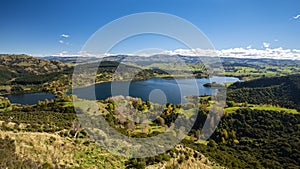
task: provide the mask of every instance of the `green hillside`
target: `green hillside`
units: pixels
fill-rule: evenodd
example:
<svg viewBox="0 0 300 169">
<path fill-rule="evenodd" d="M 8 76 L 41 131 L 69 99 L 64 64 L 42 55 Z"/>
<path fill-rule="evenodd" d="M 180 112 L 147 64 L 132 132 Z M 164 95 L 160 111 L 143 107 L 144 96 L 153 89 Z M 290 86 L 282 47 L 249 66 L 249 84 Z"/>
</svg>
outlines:
<svg viewBox="0 0 300 169">
<path fill-rule="evenodd" d="M 37 75 L 47 74 L 56 72 L 60 72 L 70 67 L 68 65 L 58 61 L 51 61 L 39 59 L 30 56 L 24 55 L 16 55 L 0 54 L 0 66 L 1 74 L 0 79 L 2 83 L 7 83 L 8 80 L 14 81 L 14 78 Z"/>
<path fill-rule="evenodd" d="M 69 71 L 71 67 L 67 64 L 58 61 L 54 61 L 44 60 L 25 55 L 16 55 L 0 54 L 0 94 L 15 93 L 21 92 L 26 90 L 27 91 L 36 91 L 40 89 L 42 84 L 46 82 L 50 82 L 59 78 L 67 71 Z"/>
<path fill-rule="evenodd" d="M 290 76 L 277 77 L 263 78 L 255 80 L 240 83 L 236 83 L 230 86 L 228 92 L 228 100 L 232 100 L 236 102 L 244 102 L 256 104 L 263 104 L 278 105 L 282 107 L 291 108 L 295 109 L 300 110 L 300 75 L 288 75 Z"/>
<path fill-rule="evenodd" d="M 206 146 L 193 141 L 191 139 L 182 141 L 183 144 L 195 150 L 202 152 L 205 156 L 209 157 L 221 165 L 230 168 L 273 168 L 287 168 L 296 169 L 299 165 L 299 148 L 299 132 L 300 114 L 294 114 L 268 110 L 252 110 L 249 108 L 240 108 L 233 113 L 223 116 L 222 119 L 214 133 Z M 198 118 L 198 123 L 203 123 L 203 119 Z M 196 134 L 192 134 L 191 137 L 192 138 Z"/>
<path fill-rule="evenodd" d="M 68 65 L 58 61 L 54 61 L 44 60 L 36 58 L 26 55 L 16 55 L 0 54 L 0 64 L 1 66 L 6 68 L 7 70 L 16 74 L 24 75 L 29 74 L 37 75 L 42 74 L 54 72 L 58 72 L 68 68 Z"/>
</svg>

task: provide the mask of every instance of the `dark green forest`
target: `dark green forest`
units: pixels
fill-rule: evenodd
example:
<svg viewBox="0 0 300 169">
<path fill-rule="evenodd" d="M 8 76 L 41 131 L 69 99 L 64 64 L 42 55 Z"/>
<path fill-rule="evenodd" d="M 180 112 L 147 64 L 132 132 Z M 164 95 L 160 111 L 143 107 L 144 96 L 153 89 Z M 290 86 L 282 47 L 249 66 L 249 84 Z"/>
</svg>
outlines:
<svg viewBox="0 0 300 169">
<path fill-rule="evenodd" d="M 288 108 L 292 108 L 296 109 L 300 112 L 300 75 L 287 75 L 289 76 L 277 77 L 263 78 L 255 80 L 243 82 L 244 83 L 236 83 L 230 86 L 228 92 L 228 100 L 232 100 L 238 102 L 246 102 L 256 104 L 266 104 L 277 105 Z"/>
<path fill-rule="evenodd" d="M 189 140 L 182 141 L 183 144 L 200 151 L 214 159 L 220 164 L 232 168 L 299 168 L 300 151 L 299 153 L 300 147 L 300 127 L 300 114 L 294 114 L 280 113 L 273 111 L 262 111 L 247 109 L 239 109 L 234 113 L 227 116 L 224 116 L 210 140 L 208 146 L 193 143 Z"/>
</svg>

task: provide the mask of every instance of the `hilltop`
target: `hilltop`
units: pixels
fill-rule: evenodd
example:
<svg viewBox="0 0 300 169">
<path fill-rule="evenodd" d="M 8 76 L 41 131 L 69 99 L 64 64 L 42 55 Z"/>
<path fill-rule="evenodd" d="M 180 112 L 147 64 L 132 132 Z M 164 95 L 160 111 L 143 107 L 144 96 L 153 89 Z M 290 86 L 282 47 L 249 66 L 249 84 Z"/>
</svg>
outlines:
<svg viewBox="0 0 300 169">
<path fill-rule="evenodd" d="M 33 57 L 26 55 L 16 55 L 0 54 L 0 74 L 1 72 L 0 81 L 3 83 L 7 83 L 7 81 L 15 81 L 13 80 L 20 77 L 29 76 L 40 75 L 52 73 L 56 72 L 60 72 L 70 67 L 68 64 L 63 63 L 59 61 L 54 61 L 44 60 Z"/>
<path fill-rule="evenodd" d="M 11 72 L 16 75 L 20 74 L 21 75 L 27 75 L 29 74 L 34 75 L 38 75 L 47 73 L 56 72 L 62 71 L 69 67 L 68 65 L 63 63 L 59 61 L 53 60 L 54 61 L 40 59 L 26 55 L 16 55 L 0 54 L 0 64 L 2 68 L 6 70 Z"/>
<path fill-rule="evenodd" d="M 37 91 L 41 89 L 41 85 L 46 82 L 50 82 L 60 77 L 64 73 L 70 69 L 70 64 L 66 64 L 59 61 L 54 61 L 44 60 L 33 57 L 26 55 L 18 55 L 0 54 L 0 94 L 15 93 L 26 91 L 31 92 Z"/>
</svg>

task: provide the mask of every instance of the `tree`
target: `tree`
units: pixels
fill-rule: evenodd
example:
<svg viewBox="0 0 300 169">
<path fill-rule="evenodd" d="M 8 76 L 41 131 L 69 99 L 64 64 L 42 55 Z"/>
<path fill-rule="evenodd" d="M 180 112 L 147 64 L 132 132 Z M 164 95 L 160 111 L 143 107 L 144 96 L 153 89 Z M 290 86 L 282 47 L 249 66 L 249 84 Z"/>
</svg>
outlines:
<svg viewBox="0 0 300 169">
<path fill-rule="evenodd" d="M 162 117 L 158 116 L 157 119 L 158 124 L 162 126 L 166 125 L 165 124 L 165 121 Z"/>
<path fill-rule="evenodd" d="M 130 131 L 134 131 L 134 130 L 136 127 L 135 122 L 133 121 L 127 120 L 126 125 L 126 126 Z"/>
<path fill-rule="evenodd" d="M 107 108 L 110 112 L 114 111 L 115 107 L 113 103 L 109 103 L 107 106 Z"/>
<path fill-rule="evenodd" d="M 207 145 L 213 148 L 214 148 L 218 145 L 217 144 L 214 140 L 210 139 Z"/>
<path fill-rule="evenodd" d="M 15 85 L 11 88 L 11 92 L 14 93 L 19 93 L 24 91 L 24 89 L 19 85 Z"/>
<path fill-rule="evenodd" d="M 227 140 L 229 136 L 228 137 L 228 133 L 226 129 L 223 129 L 221 135 Z"/>
<path fill-rule="evenodd" d="M 198 128 L 195 133 L 195 135 L 198 141 L 199 139 L 200 141 L 201 132 Z"/>
<path fill-rule="evenodd" d="M 235 106 L 235 102 L 233 101 L 228 101 L 226 102 L 228 107 L 234 107 Z"/>
<path fill-rule="evenodd" d="M 81 126 L 78 120 L 73 120 L 72 125 L 72 130 L 75 131 L 74 138 L 76 138 L 78 134 L 81 130 Z"/>
</svg>

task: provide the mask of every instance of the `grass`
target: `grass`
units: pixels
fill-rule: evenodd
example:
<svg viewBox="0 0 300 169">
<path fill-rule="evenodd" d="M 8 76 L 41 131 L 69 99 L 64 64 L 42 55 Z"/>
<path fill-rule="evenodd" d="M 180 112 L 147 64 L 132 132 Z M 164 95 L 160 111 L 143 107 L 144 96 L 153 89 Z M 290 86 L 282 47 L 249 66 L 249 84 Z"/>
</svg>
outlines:
<svg viewBox="0 0 300 169">
<path fill-rule="evenodd" d="M 227 82 L 226 81 L 225 86 L 228 87 L 234 83 L 235 82 Z"/>
<path fill-rule="evenodd" d="M 181 113 L 185 115 L 188 120 L 192 115 L 196 114 L 196 108 L 191 108 L 193 109 L 186 110 L 180 109 L 180 112 L 178 113 Z"/>
<path fill-rule="evenodd" d="M 261 106 L 257 105 L 254 107 L 250 109 L 261 110 L 269 110 L 281 112 L 281 111 L 294 114 L 299 114 L 299 112 L 295 109 L 291 109 L 279 107 L 265 105 Z"/>
<path fill-rule="evenodd" d="M 3 107 L 2 105 L 6 103 L 4 102 L 8 103 L 6 102 L 8 101 L 0 97 L 0 112 L 11 111 L 12 109 L 12 105 L 11 105 L 7 107 L 8 106 Z"/>
<path fill-rule="evenodd" d="M 0 108 L 0 112 L 12 111 L 10 110 L 12 110 L 12 106 L 11 106 L 7 108 Z"/>
<path fill-rule="evenodd" d="M 148 169 L 163 168 L 180 168 L 197 169 L 201 168 L 205 169 L 208 168 L 221 169 L 226 168 L 219 165 L 213 161 L 206 157 L 200 152 L 185 146 L 183 144 L 179 144 L 174 147 L 174 149 L 170 155 L 173 157 L 168 160 L 169 161 L 163 161 L 159 163 L 153 165 L 147 166 Z"/>
<path fill-rule="evenodd" d="M 155 132 L 157 132 L 162 133 L 166 131 L 167 127 L 164 127 L 156 124 L 152 122 L 149 122 L 148 125 L 149 128 L 150 126 L 150 133 L 148 134 Z M 134 134 L 143 133 L 142 130 L 141 126 L 139 125 L 138 125 L 133 132 Z"/>
<path fill-rule="evenodd" d="M 235 67 L 234 71 L 226 71 L 225 75 L 227 76 L 242 77 L 242 80 L 251 80 L 259 78 L 264 76 L 267 77 L 279 76 L 288 75 L 294 73 L 298 73 L 300 72 L 300 68 L 296 67 L 286 66 L 274 66 L 266 65 L 268 66 L 264 66 L 264 68 L 256 69 L 251 67 L 241 66 L 235 66 L 234 69 Z M 277 71 L 272 71 L 275 70 Z"/>
<path fill-rule="evenodd" d="M 33 162 L 39 166 L 46 164 L 52 166 L 53 169 L 55 165 L 61 168 L 103 168 L 125 168 L 124 164 L 125 158 L 113 155 L 97 146 L 95 143 L 83 144 L 88 141 L 85 139 L 73 139 L 62 137 L 56 134 L 43 133 L 27 132 L 19 132 L 17 133 L 0 131 L 0 139 L 4 139 L 6 136 L 15 141 L 14 142 L 15 147 L 14 152 L 15 154 L 24 160 L 29 160 Z M 0 159 L 1 161 L 6 159 Z"/>
<path fill-rule="evenodd" d="M 9 87 L 5 85 L 1 85 L 0 88 L 0 90 L 5 90 Z"/>
<path fill-rule="evenodd" d="M 299 114 L 299 112 L 295 109 L 284 108 L 270 105 L 260 105 L 252 104 L 248 104 L 247 107 L 243 107 L 241 104 L 237 104 L 237 106 L 232 107 L 228 107 L 224 109 L 226 113 L 232 113 L 241 108 L 249 108 L 253 110 L 267 110 L 279 112 L 284 112 L 294 114 Z"/>
</svg>

